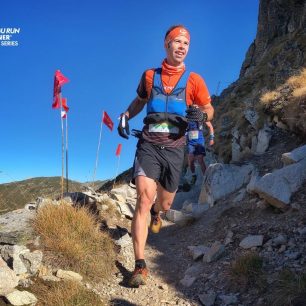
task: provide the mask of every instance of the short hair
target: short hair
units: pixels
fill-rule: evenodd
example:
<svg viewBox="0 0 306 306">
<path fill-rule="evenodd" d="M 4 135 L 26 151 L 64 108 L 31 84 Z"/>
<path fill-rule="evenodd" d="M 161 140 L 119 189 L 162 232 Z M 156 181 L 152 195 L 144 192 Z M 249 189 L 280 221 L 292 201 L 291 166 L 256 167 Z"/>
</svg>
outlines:
<svg viewBox="0 0 306 306">
<path fill-rule="evenodd" d="M 174 25 L 169 28 L 166 33 L 164 39 L 166 39 L 167 35 L 174 29 L 180 27 L 184 28 L 185 29 L 189 32 L 189 31 L 184 25 L 180 24 L 176 25 Z"/>
</svg>

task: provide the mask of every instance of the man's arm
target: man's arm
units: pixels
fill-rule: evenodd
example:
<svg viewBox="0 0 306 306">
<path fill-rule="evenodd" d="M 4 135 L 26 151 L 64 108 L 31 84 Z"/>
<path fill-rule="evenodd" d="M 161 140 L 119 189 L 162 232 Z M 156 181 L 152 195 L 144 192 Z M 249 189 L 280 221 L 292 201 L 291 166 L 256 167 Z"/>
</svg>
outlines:
<svg viewBox="0 0 306 306">
<path fill-rule="evenodd" d="M 209 130 L 209 134 L 212 135 L 214 135 L 214 129 L 211 122 L 209 121 L 205 122 L 205 123 Z"/>
<path fill-rule="evenodd" d="M 205 123 L 209 130 L 209 144 L 210 146 L 214 145 L 214 129 L 212 123 L 209 121 L 205 122 Z"/>
<path fill-rule="evenodd" d="M 148 100 L 147 99 L 143 99 L 138 96 L 131 102 L 131 103 L 128 107 L 124 114 L 130 119 L 134 117 L 139 113 L 141 112 Z"/>
<path fill-rule="evenodd" d="M 214 109 L 212 105 L 210 104 L 212 103 L 207 103 L 209 104 L 204 104 L 206 105 L 199 106 L 202 112 L 208 113 L 207 114 L 207 121 L 211 121 L 213 118 L 214 113 Z"/>
</svg>

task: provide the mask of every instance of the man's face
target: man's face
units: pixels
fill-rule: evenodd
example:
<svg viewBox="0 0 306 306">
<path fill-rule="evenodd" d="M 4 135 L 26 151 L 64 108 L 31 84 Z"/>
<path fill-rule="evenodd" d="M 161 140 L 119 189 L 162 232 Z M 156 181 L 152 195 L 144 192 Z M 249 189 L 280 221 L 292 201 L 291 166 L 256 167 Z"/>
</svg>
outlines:
<svg viewBox="0 0 306 306">
<path fill-rule="evenodd" d="M 173 66 L 178 66 L 183 63 L 185 58 L 187 55 L 189 48 L 189 40 L 184 36 L 177 36 L 175 39 L 170 42 L 166 48 L 167 56 L 167 63 Z"/>
</svg>

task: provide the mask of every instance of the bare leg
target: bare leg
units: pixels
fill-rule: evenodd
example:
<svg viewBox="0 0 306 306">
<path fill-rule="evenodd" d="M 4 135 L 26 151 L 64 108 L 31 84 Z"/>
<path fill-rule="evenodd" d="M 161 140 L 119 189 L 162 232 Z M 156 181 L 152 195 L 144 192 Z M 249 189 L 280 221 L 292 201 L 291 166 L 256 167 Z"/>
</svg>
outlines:
<svg viewBox="0 0 306 306">
<path fill-rule="evenodd" d="M 206 167 L 204 159 L 204 156 L 203 155 L 199 155 L 196 157 L 199 164 L 201 168 L 202 172 L 203 176 L 206 170 Z"/>
<path fill-rule="evenodd" d="M 188 160 L 190 169 L 193 175 L 195 172 L 195 156 L 192 154 L 188 154 Z"/>
<path fill-rule="evenodd" d="M 159 184 L 157 186 L 157 197 L 155 203 L 156 203 L 155 208 L 156 206 L 156 210 L 163 211 L 168 211 L 170 208 L 173 202 L 176 192 L 169 192 L 165 189 Z"/>
<path fill-rule="evenodd" d="M 140 259 L 144 259 L 144 251 L 148 233 L 147 218 L 154 200 L 156 193 L 156 182 L 152 179 L 142 176 L 136 177 L 137 201 L 131 229 L 133 242 L 135 260 Z"/>
</svg>

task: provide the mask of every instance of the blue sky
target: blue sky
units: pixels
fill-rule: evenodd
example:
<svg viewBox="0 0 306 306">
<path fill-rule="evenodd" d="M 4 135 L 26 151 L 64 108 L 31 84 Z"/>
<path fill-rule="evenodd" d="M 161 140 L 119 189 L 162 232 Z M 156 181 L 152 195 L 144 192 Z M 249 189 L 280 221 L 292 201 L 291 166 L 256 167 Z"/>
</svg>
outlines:
<svg viewBox="0 0 306 306">
<path fill-rule="evenodd" d="M 255 38 L 258 12 L 258 0 L 221 0 L 217 1 L 199 0 L 184 1 L 160 0 L 151 1 L 121 0 L 108 1 L 102 0 L 66 0 L 58 1 L 12 0 L 1 3 L 0 20 L 0 28 L 20 28 L 20 34 L 12 34 L 9 40 L 17 42 L 19 46 L 2 46 L 0 41 L 1 72 L 0 77 L 1 90 L 0 94 L 1 112 L 0 183 L 42 176 L 61 176 L 61 128 L 59 111 L 51 109 L 54 71 L 58 69 L 71 81 L 62 87 L 63 96 L 67 98 L 70 109 L 68 116 L 69 160 L 69 178 L 82 182 L 91 180 L 94 171 L 102 111 L 107 111 L 117 127 L 118 122 L 117 117 L 125 110 L 136 94 L 136 89 L 141 75 L 145 69 L 159 66 L 165 56 L 162 42 L 166 31 L 172 24 L 183 24 L 190 30 L 191 36 L 190 50 L 185 62 L 189 70 L 197 72 L 203 76 L 211 94 L 216 93 L 218 81 L 222 90 L 238 78 L 241 65 L 248 47 Z M 132 166 L 135 151 L 136 141 L 132 136 L 128 141 L 119 137 L 115 128 L 112 133 L 104 125 L 102 135 L 96 179 L 108 179 L 125 170 Z M 143 116 L 140 114 L 130 121 L 131 128 L 141 129 Z M 119 143 L 123 143 L 120 160 L 114 154 Z"/>
</svg>

